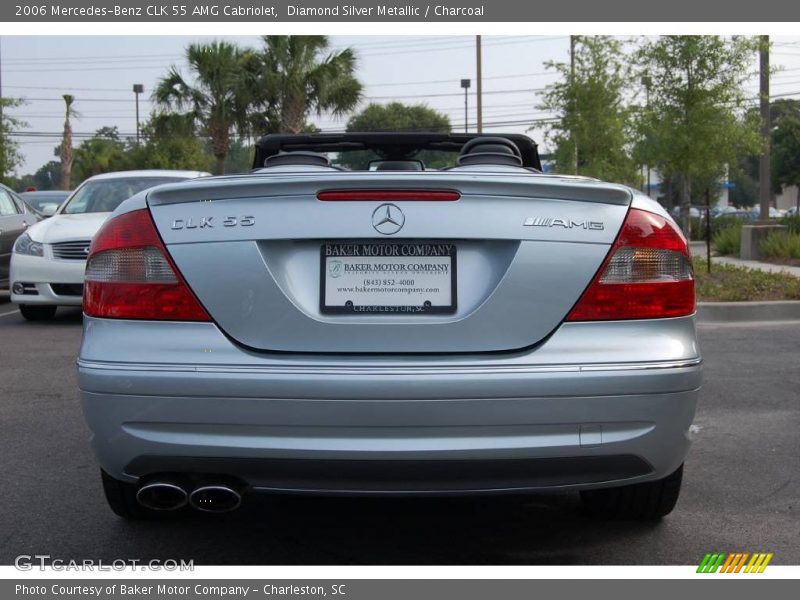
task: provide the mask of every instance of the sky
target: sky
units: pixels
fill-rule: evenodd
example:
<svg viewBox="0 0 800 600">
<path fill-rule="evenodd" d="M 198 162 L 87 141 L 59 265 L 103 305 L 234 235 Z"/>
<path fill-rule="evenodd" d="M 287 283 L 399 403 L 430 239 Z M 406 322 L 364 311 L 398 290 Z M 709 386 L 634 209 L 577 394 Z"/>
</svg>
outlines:
<svg viewBox="0 0 800 600">
<path fill-rule="evenodd" d="M 72 122 L 77 141 L 104 126 L 117 126 L 122 135 L 135 135 L 135 97 L 131 86 L 140 82 L 146 91 L 140 97 L 140 113 L 143 121 L 154 107 L 149 97 L 159 78 L 174 64 L 188 76 L 182 56 L 188 43 L 225 39 L 244 46 L 259 47 L 260 39 L 254 36 L 3 36 L 0 40 L 0 67 L 3 97 L 23 98 L 26 103 L 8 112 L 28 124 L 18 142 L 25 161 L 17 174 L 31 173 L 52 158 L 63 128 L 63 94 L 70 93 L 77 97 L 74 106 L 80 116 Z M 475 128 L 475 88 L 476 64 L 474 36 L 331 36 L 332 48 L 354 47 L 359 58 L 357 75 L 366 87 L 362 107 L 371 102 L 423 103 L 448 115 L 455 131 L 464 131 L 464 92 L 459 83 L 463 77 L 473 80 L 468 99 L 468 130 Z M 532 121 L 550 116 L 539 108 L 543 87 L 558 80 L 558 74 L 544 65 L 549 61 L 569 61 L 569 36 L 516 36 L 483 36 L 483 116 L 485 132 L 529 133 L 547 152 L 547 143 L 541 126 L 527 132 Z M 780 69 L 772 78 L 772 96 L 800 98 L 800 37 L 773 37 L 772 64 Z M 309 120 L 325 131 L 343 131 L 347 120 L 315 115 Z M 754 77 L 747 87 L 757 97 L 758 81 Z"/>
</svg>

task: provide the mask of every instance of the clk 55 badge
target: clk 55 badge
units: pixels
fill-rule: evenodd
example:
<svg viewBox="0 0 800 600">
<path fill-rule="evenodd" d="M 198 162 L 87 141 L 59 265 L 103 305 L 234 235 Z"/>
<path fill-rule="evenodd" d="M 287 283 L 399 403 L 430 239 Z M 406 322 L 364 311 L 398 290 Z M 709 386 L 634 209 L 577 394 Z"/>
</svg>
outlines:
<svg viewBox="0 0 800 600">
<path fill-rule="evenodd" d="M 172 221 L 171 228 L 173 230 L 214 228 L 213 216 L 201 217 L 197 221 L 192 217 L 185 219 L 176 219 Z M 223 227 L 250 226 L 254 225 L 256 219 L 252 216 L 244 216 L 240 217 L 228 216 L 223 219 L 221 223 Z"/>
</svg>

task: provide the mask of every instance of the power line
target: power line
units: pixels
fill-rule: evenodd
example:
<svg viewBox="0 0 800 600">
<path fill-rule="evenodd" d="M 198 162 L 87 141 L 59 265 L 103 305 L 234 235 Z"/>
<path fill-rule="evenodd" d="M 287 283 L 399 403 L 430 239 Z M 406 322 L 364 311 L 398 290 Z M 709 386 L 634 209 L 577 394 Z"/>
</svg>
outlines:
<svg viewBox="0 0 800 600">
<path fill-rule="evenodd" d="M 400 55 L 413 54 L 425 52 L 435 52 L 455 50 L 468 49 L 473 48 L 473 42 L 456 45 L 406 50 L 395 52 L 388 52 L 366 53 L 360 55 L 370 57 L 385 56 L 389 55 L 393 56 Z M 500 41 L 496 43 L 485 42 L 483 46 L 494 47 L 503 46 L 512 44 L 531 43 L 542 40 L 531 39 L 525 40 Z"/>
<path fill-rule="evenodd" d="M 433 39 L 415 41 L 411 40 L 389 41 L 385 42 L 365 43 L 358 42 L 350 45 L 337 45 L 333 47 L 336 51 L 351 47 L 357 51 L 361 48 L 380 50 L 388 50 L 402 48 L 418 48 L 442 46 L 449 46 L 453 44 L 469 47 L 474 46 L 474 38 L 470 36 L 449 36 L 445 38 L 434 36 L 429 36 Z M 516 42 L 531 43 L 551 41 L 565 38 L 565 36 L 498 36 L 487 38 L 486 42 L 492 45 L 503 45 Z M 368 56 L 376 54 L 367 52 L 363 54 Z"/>
<path fill-rule="evenodd" d="M 185 55 L 165 54 L 134 54 L 102 56 L 53 56 L 4 59 L 4 63 L 13 66 L 42 63 L 48 65 L 53 63 L 76 64 L 84 62 L 90 64 L 97 64 L 121 62 L 161 61 L 166 60 L 185 61 Z M 410 48 L 424 51 L 430 48 L 435 49 L 438 45 L 448 49 L 454 44 L 469 47 L 472 43 L 472 36 L 454 36 L 445 38 L 431 36 L 431 39 L 407 40 L 391 40 L 380 42 L 359 42 L 344 46 L 332 46 L 331 49 L 339 49 L 352 48 L 358 51 L 360 47 L 390 50 L 396 48 Z M 499 36 L 495 38 L 490 38 L 485 42 L 490 45 L 504 45 L 518 43 L 532 43 L 549 41 L 561 39 L 566 36 L 522 36 Z M 455 39 L 461 37 L 465 39 Z"/>
<path fill-rule="evenodd" d="M 117 71 L 122 68 L 119 64 L 114 66 L 100 67 L 90 67 L 68 68 L 56 67 L 58 68 L 47 68 L 41 69 L 37 68 L 15 69 L 7 69 L 4 71 L 11 73 L 29 73 L 33 72 L 37 73 L 58 72 L 56 73 L 67 72 L 83 72 L 106 71 Z M 137 70 L 151 70 L 155 69 L 164 70 L 168 66 L 163 64 L 153 65 L 142 65 L 136 64 Z"/>
<path fill-rule="evenodd" d="M 388 100 L 397 99 L 420 98 L 445 97 L 453 97 L 455 96 L 462 97 L 463 93 L 453 92 L 455 93 L 418 94 L 410 95 L 376 96 L 372 96 L 364 97 L 365 100 Z M 487 91 L 483 91 L 483 95 L 508 94 L 540 92 L 545 90 L 547 88 L 523 88 L 521 89 L 514 89 Z"/>
<path fill-rule="evenodd" d="M 86 88 L 62 86 L 6 86 L 7 88 L 16 89 L 43 90 L 74 91 L 92 91 L 113 92 L 117 92 L 130 94 L 131 90 L 128 88 Z"/>
<path fill-rule="evenodd" d="M 416 81 L 396 82 L 392 83 L 388 82 L 375 84 L 368 84 L 365 86 L 369 88 L 378 87 L 395 87 L 411 85 L 448 84 L 458 84 L 459 78 L 453 78 L 451 79 L 430 80 L 422 81 Z M 483 77 L 483 80 L 494 80 L 516 78 L 540 76 L 553 75 L 561 75 L 556 71 L 545 71 L 543 72 L 518 74 Z"/>
<path fill-rule="evenodd" d="M 128 54 L 126 55 L 114 55 L 99 57 L 97 55 L 89 56 L 76 56 L 68 57 L 64 56 L 50 57 L 9 58 L 4 58 L 3 63 L 31 62 L 35 61 L 50 62 L 57 61 L 108 60 L 124 59 L 137 60 L 151 60 L 169 58 L 173 58 L 177 55 L 171 54 Z"/>
<path fill-rule="evenodd" d="M 76 98 L 75 103 L 92 102 L 115 103 L 132 103 L 133 99 L 107 98 Z M 63 102 L 63 98 L 40 98 L 22 97 L 17 99 L 27 102 Z M 141 102 L 153 102 L 152 100 L 146 99 L 142 99 Z"/>
</svg>

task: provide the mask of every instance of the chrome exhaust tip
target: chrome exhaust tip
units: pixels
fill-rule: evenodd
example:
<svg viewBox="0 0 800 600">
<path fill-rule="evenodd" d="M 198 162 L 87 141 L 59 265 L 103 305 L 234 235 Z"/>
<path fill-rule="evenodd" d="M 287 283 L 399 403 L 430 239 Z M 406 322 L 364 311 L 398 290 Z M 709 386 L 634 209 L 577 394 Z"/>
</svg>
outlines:
<svg viewBox="0 0 800 600">
<path fill-rule="evenodd" d="M 206 485 L 194 489 L 189 497 L 189 502 L 195 509 L 206 512 L 220 513 L 233 511 L 241 505 L 242 498 L 240 493 L 236 490 L 226 485 Z"/>
<path fill-rule="evenodd" d="M 136 498 L 138 503 L 146 508 L 157 511 L 167 511 L 178 510 L 187 504 L 188 500 L 188 495 L 185 489 L 176 484 L 162 481 L 154 481 L 143 486 L 137 491 Z"/>
</svg>

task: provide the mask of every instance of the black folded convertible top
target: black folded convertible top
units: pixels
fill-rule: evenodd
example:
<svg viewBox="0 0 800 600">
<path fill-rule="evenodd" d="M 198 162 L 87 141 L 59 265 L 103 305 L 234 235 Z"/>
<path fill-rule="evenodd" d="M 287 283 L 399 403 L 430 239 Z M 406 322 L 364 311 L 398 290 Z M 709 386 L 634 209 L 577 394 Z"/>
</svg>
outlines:
<svg viewBox="0 0 800 600">
<path fill-rule="evenodd" d="M 324 152 L 341 152 L 363 150 L 371 150 L 386 160 L 404 160 L 412 157 L 420 150 L 433 150 L 459 153 L 463 145 L 470 140 L 480 137 L 502 137 L 513 141 L 520 150 L 523 166 L 541 170 L 541 164 L 536 143 L 526 135 L 516 134 L 425 133 L 368 132 L 362 133 L 273 134 L 265 135 L 257 142 L 253 168 L 262 168 L 267 158 L 282 152 L 301 151 Z"/>
</svg>

